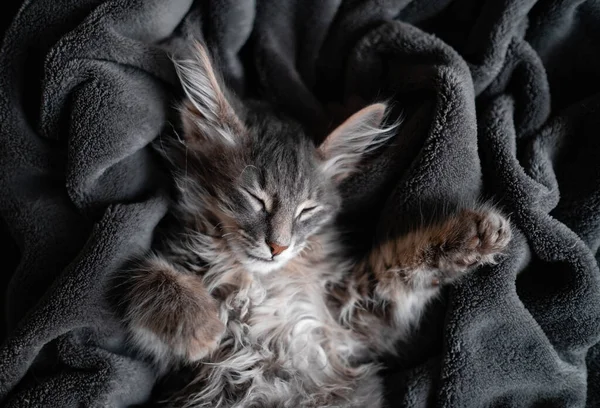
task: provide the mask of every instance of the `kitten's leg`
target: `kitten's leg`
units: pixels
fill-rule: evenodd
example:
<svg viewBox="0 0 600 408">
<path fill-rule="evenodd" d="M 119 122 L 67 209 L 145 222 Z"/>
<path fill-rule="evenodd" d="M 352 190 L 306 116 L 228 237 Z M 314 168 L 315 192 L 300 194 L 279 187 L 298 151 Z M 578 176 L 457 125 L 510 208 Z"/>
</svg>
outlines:
<svg viewBox="0 0 600 408">
<path fill-rule="evenodd" d="M 438 293 L 440 285 L 455 280 L 478 265 L 494 262 L 494 257 L 504 249 L 510 240 L 511 232 L 508 221 L 494 209 L 481 210 L 462 210 L 447 218 L 444 222 L 419 229 L 378 245 L 365 259 L 359 262 L 348 279 L 332 287 L 331 295 L 340 312 L 340 320 L 350 327 L 372 347 L 375 354 L 394 351 L 396 341 L 409 335 L 429 300 Z"/>
<path fill-rule="evenodd" d="M 392 245 L 391 258 L 382 257 L 388 262 L 397 266 L 390 268 L 392 272 L 398 272 L 408 285 L 416 290 L 434 287 L 453 281 L 480 265 L 494 263 L 497 256 L 503 251 L 510 241 L 511 237 L 511 230 L 508 220 L 494 209 L 477 210 L 469 209 L 464 209 L 449 217 L 442 223 L 424 228 L 399 239 L 397 243 Z"/>
<path fill-rule="evenodd" d="M 133 341 L 145 352 L 149 354 L 159 362 L 163 363 L 173 358 L 190 362 L 199 360 L 216 346 L 224 331 L 224 325 L 219 318 L 217 303 L 210 295 L 198 276 L 182 272 L 162 257 L 152 256 L 139 263 L 135 269 L 128 271 L 129 275 L 126 279 L 124 298 L 125 304 L 125 319 L 130 329 Z"/>
</svg>

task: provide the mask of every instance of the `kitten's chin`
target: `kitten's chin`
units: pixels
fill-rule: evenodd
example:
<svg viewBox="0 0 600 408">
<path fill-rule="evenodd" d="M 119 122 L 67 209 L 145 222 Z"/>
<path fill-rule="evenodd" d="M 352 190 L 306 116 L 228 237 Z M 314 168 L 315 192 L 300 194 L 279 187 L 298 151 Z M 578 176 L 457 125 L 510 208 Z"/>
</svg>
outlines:
<svg viewBox="0 0 600 408">
<path fill-rule="evenodd" d="M 288 256 L 284 257 L 278 258 L 269 261 L 257 259 L 258 258 L 245 257 L 241 262 L 249 272 L 257 274 L 267 274 L 282 268 L 293 256 Z"/>
<path fill-rule="evenodd" d="M 287 263 L 294 258 L 298 251 L 293 250 L 296 248 L 291 248 L 273 259 L 267 259 L 253 255 L 249 250 L 235 242 L 229 242 L 229 244 L 235 254 L 237 260 L 248 272 L 256 274 L 267 274 L 282 268 Z"/>
</svg>

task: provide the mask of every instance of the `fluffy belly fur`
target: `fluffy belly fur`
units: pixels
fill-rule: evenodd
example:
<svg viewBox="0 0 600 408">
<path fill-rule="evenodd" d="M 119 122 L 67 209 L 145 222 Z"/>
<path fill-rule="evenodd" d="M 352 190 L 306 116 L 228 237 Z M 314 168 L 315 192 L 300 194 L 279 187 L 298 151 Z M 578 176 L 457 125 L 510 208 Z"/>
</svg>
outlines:
<svg viewBox="0 0 600 408">
<path fill-rule="evenodd" d="M 179 402 L 191 407 L 374 407 L 380 406 L 381 393 L 375 365 L 352 363 L 365 354 L 366 349 L 350 330 L 341 326 L 326 303 L 325 281 L 318 265 L 300 270 L 291 266 L 274 274 L 237 280 L 247 282 L 246 286 L 231 292 L 220 311 L 222 320 L 226 322 L 226 332 L 218 348 L 199 364 L 195 381 L 182 392 Z"/>
</svg>

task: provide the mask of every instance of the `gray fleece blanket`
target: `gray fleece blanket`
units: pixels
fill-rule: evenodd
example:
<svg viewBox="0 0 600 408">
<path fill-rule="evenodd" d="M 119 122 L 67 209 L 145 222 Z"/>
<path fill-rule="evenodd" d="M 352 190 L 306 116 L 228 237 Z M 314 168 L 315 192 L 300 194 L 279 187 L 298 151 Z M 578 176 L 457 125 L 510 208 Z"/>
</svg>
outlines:
<svg viewBox="0 0 600 408">
<path fill-rule="evenodd" d="M 150 366 L 128 355 L 119 325 L 105 296 L 109 279 L 127 259 L 149 248 L 154 228 L 168 209 L 159 181 L 164 173 L 148 145 L 153 139 L 170 135 L 172 106 L 180 92 L 169 57 L 195 38 L 204 40 L 217 58 L 227 81 L 239 94 L 267 98 L 309 126 L 324 130 L 339 110 L 352 110 L 353 100 L 390 99 L 406 118 L 393 144 L 347 185 L 347 220 L 363 238 L 379 222 L 412 217 L 427 208 L 463 201 L 478 195 L 494 200 L 511 216 L 516 235 L 504 259 L 452 287 L 432 309 L 418 336 L 421 340 L 390 363 L 385 375 L 391 407 L 600 407 L 600 277 L 597 260 L 600 232 L 600 2 L 589 0 L 211 0 L 193 2 L 189 0 L 27 0 L 6 33 L 0 57 L 0 209 L 3 223 L 15 245 L 3 244 L 7 279 L 5 309 L 7 334 L 0 349 L 0 405 L 7 407 L 121 407 L 148 403 L 157 380 Z"/>
</svg>

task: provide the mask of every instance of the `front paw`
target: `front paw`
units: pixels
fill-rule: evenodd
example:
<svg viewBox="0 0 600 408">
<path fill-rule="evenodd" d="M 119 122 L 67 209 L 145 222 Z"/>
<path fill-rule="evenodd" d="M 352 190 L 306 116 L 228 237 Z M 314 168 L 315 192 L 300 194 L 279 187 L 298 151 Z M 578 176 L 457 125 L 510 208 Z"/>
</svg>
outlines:
<svg viewBox="0 0 600 408">
<path fill-rule="evenodd" d="M 219 318 L 217 303 L 209 294 L 199 277 L 182 273 L 162 259 L 155 258 L 147 261 L 138 269 L 133 277 L 127 300 L 128 306 L 127 319 L 135 342 L 146 352 L 159 359 L 170 356 L 190 362 L 201 359 L 217 346 L 224 332 L 224 325 Z"/>
<path fill-rule="evenodd" d="M 435 265 L 446 278 L 451 278 L 476 266 L 495 262 L 496 258 L 506 247 L 511 239 L 511 229 L 508 221 L 504 216 L 493 210 L 462 210 L 456 215 L 448 219 L 442 227 L 445 239 L 438 243 L 436 250 Z"/>
</svg>

